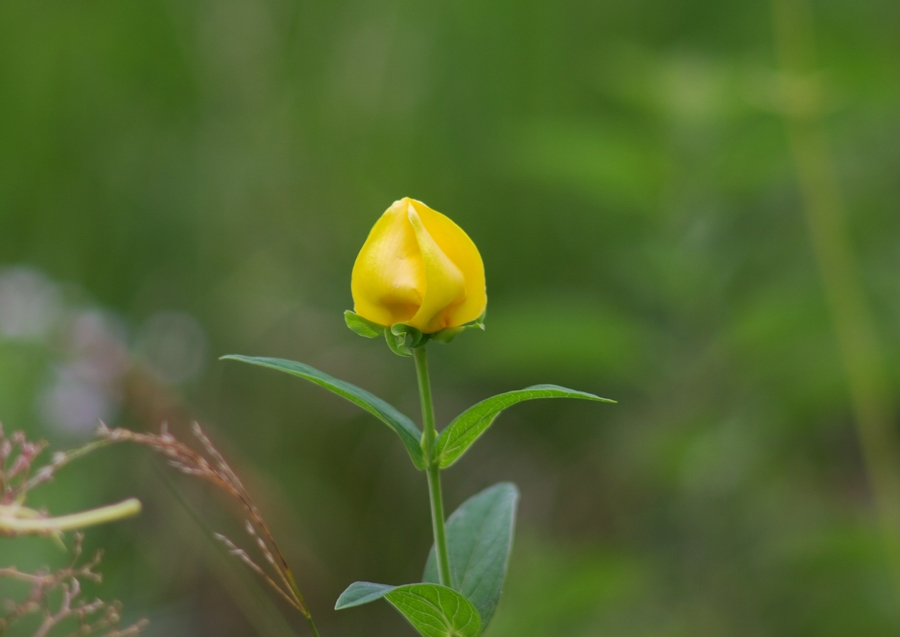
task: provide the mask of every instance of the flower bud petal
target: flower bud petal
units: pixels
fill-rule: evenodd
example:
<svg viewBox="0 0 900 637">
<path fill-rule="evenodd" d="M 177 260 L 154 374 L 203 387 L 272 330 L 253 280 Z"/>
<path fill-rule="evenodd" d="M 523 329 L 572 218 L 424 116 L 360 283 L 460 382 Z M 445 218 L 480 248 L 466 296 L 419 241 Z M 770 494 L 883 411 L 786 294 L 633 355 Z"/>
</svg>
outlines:
<svg viewBox="0 0 900 637">
<path fill-rule="evenodd" d="M 446 256 L 459 270 L 463 276 L 465 294 L 463 301 L 446 309 L 447 324 L 442 327 L 455 327 L 476 320 L 484 314 L 487 302 L 484 266 L 481 256 L 475 244 L 459 226 L 446 216 L 433 210 L 419 201 L 410 200 L 425 227 Z"/>
<path fill-rule="evenodd" d="M 425 273 L 426 284 L 425 293 L 421 306 L 413 318 L 406 323 L 426 333 L 433 333 L 449 326 L 448 309 L 465 301 L 465 289 L 462 273 L 445 254 L 425 228 L 414 207 L 410 203 L 408 213 L 408 218 L 415 232 Z"/>
<path fill-rule="evenodd" d="M 425 274 L 415 233 L 408 220 L 406 206 L 397 201 L 376 223 L 356 260 L 351 277 L 351 288 L 356 313 L 378 324 L 387 326 L 408 321 L 417 313 L 425 294 Z"/>
<path fill-rule="evenodd" d="M 429 334 L 475 320 L 483 314 L 486 306 L 485 280 L 482 260 L 474 243 L 453 221 L 418 201 L 405 198 L 394 203 L 375 224 L 358 256 L 352 272 L 351 283 L 355 312 L 362 317 L 379 325 L 390 326 L 401 323 Z"/>
</svg>

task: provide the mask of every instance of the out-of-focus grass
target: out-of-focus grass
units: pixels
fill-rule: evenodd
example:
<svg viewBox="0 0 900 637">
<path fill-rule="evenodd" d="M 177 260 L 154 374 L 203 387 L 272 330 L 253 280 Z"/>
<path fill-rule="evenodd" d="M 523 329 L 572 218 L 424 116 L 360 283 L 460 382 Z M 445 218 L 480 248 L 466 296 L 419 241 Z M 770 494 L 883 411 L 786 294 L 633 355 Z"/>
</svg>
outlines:
<svg viewBox="0 0 900 637">
<path fill-rule="evenodd" d="M 539 382 L 560 382 L 620 400 L 616 406 L 523 405 L 511 410 L 445 478 L 449 509 L 491 482 L 512 478 L 522 488 L 521 537 L 513 555 L 509 583 L 489 635 L 881 635 L 897 633 L 900 624 L 854 429 L 849 394 L 800 203 L 784 127 L 770 5 L 687 0 L 675 3 L 487 2 L 426 6 L 280 0 L 183 4 L 151 0 L 140 4 L 2 4 L 0 15 L 0 421 L 65 447 L 90 435 L 77 419 L 59 420 L 53 405 L 137 428 L 154 428 L 163 417 L 177 430 L 197 416 L 243 475 L 291 560 L 324 635 L 397 635 L 410 630 L 387 607 L 331 612 L 335 596 L 352 580 L 404 582 L 418 580 L 430 539 L 424 481 L 383 426 L 314 387 L 215 360 L 230 352 L 296 358 L 372 390 L 412 415 L 418 414 L 411 365 L 343 328 L 352 261 L 374 220 L 395 198 L 412 195 L 454 218 L 476 241 L 486 261 L 489 301 L 486 333 L 468 333 L 431 354 L 440 421 L 492 393 Z M 813 4 L 824 119 L 847 212 L 848 235 L 887 369 L 890 394 L 897 396 L 900 310 L 898 282 L 900 98 L 897 2 Z M 160 635 L 244 635 L 254 631 L 244 592 L 227 582 L 144 456 L 134 451 L 106 450 L 34 495 L 59 514 L 137 494 L 147 505 L 140 519 L 90 532 L 88 545 L 107 545 L 107 585 L 130 612 L 148 614 Z M 46 329 L 10 329 L 10 266 L 24 266 L 51 320 Z M 58 557 L 50 545 L 0 543 L 0 560 L 50 564 Z M 190 502 L 218 528 L 229 524 L 228 510 L 182 483 Z"/>
</svg>

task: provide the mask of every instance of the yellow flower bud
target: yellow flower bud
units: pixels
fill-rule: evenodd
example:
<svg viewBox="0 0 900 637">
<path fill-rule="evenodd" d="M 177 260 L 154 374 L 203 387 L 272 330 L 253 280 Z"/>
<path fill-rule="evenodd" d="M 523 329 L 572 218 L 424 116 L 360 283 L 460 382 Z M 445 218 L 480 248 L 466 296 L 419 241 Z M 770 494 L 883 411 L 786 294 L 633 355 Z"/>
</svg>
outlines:
<svg viewBox="0 0 900 637">
<path fill-rule="evenodd" d="M 416 200 L 403 198 L 392 205 L 374 225 L 356 260 L 351 277 L 351 290 L 354 301 L 354 311 L 363 318 L 385 327 L 403 323 L 429 334 L 468 323 L 482 316 L 487 302 L 483 261 L 475 245 L 462 229 L 447 217 Z"/>
</svg>

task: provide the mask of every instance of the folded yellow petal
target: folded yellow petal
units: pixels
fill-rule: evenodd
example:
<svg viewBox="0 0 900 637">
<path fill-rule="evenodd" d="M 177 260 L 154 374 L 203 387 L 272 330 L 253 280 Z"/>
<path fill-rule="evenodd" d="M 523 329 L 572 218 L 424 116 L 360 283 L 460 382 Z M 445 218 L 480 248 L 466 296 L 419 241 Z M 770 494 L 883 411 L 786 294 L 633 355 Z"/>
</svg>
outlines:
<svg viewBox="0 0 900 637">
<path fill-rule="evenodd" d="M 351 290 L 354 300 L 356 313 L 376 323 L 387 326 L 408 321 L 417 313 L 425 293 L 425 274 L 415 234 L 407 218 L 406 206 L 396 202 L 376 223 L 358 256 L 351 277 Z"/>
<path fill-rule="evenodd" d="M 393 203 L 373 227 L 355 262 L 351 278 L 351 288 L 356 313 L 373 322 L 387 327 L 401 322 L 427 333 L 458 326 L 476 319 L 483 314 L 486 304 L 484 267 L 476 246 L 461 228 L 448 218 L 416 200 L 405 198 Z"/>
<path fill-rule="evenodd" d="M 424 226 L 444 253 L 463 275 L 465 297 L 462 303 L 448 308 L 447 318 L 449 323 L 446 327 L 455 327 L 472 321 L 483 315 L 486 308 L 487 298 L 484 266 L 480 253 L 472 240 L 459 226 L 446 216 L 431 209 L 420 202 L 413 200 L 412 203 L 420 217 Z"/>
<path fill-rule="evenodd" d="M 409 221 L 414 229 L 424 267 L 426 284 L 425 294 L 418 311 L 408 324 L 426 333 L 432 333 L 450 326 L 447 317 L 448 309 L 465 301 L 465 290 L 463 276 L 460 271 L 441 249 L 423 225 L 414 207 L 410 203 L 408 214 Z"/>
</svg>

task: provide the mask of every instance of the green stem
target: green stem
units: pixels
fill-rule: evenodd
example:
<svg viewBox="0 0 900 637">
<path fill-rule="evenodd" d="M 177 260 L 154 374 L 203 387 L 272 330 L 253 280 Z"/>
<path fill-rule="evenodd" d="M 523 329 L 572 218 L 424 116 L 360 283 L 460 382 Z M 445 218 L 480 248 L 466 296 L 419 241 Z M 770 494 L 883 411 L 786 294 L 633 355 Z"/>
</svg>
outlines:
<svg viewBox="0 0 900 637">
<path fill-rule="evenodd" d="M 426 473 L 428 482 L 431 508 L 431 513 L 439 579 L 442 585 L 452 587 L 450 567 L 446 536 L 440 475 L 440 468 L 431 456 L 436 436 L 434 413 L 425 346 L 413 349 L 423 417 L 423 432 L 422 446 L 426 462 Z"/>
<path fill-rule="evenodd" d="M 15 535 L 22 534 L 56 532 L 78 529 L 119 520 L 136 515 L 141 512 L 141 503 L 136 498 L 131 498 L 117 504 L 106 506 L 83 512 L 56 517 L 44 518 L 31 517 L 32 510 L 21 507 L 0 507 L 0 534 L 10 534 Z"/>
<path fill-rule="evenodd" d="M 847 214 L 826 129 L 822 93 L 815 82 L 819 68 L 815 49 L 811 3 L 807 0 L 773 0 L 772 5 L 784 100 L 784 113 L 804 212 L 823 286 L 834 324 L 835 333 L 847 381 L 865 468 L 869 479 L 874 505 L 896 586 L 900 590 L 900 442 L 895 428 L 897 409 L 869 301 L 866 296 L 858 259 L 854 253 L 846 221 Z"/>
<path fill-rule="evenodd" d="M 299 603 L 299 608 L 301 612 L 307 620 L 315 637 L 320 637 L 320 636 L 311 614 L 306 606 L 305 601 L 300 591 L 292 572 L 291 572 L 279 551 L 278 550 L 279 557 L 281 557 L 285 572 L 286 577 L 290 585 L 291 589 Z"/>
</svg>

